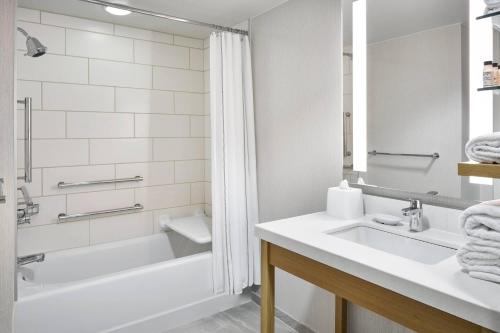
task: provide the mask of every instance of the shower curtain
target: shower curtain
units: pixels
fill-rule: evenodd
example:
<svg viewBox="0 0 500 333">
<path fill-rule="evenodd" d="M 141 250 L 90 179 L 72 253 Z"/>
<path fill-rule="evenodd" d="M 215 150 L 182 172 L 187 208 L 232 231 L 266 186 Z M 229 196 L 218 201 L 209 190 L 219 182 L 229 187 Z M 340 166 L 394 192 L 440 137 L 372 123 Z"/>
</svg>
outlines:
<svg viewBox="0 0 500 333">
<path fill-rule="evenodd" d="M 260 283 L 260 252 L 259 243 L 254 235 L 254 227 L 258 222 L 255 140 L 251 62 L 248 36 L 227 32 L 213 32 L 210 38 L 210 72 L 212 185 L 212 242 L 214 285 L 214 293 L 240 294 L 245 287 Z"/>
</svg>

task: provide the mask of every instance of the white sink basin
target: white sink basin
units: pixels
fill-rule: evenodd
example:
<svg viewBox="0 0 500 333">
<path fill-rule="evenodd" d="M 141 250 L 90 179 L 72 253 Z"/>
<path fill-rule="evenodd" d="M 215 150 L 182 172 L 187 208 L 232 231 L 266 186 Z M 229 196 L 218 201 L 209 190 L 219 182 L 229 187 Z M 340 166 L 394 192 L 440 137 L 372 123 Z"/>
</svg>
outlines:
<svg viewBox="0 0 500 333">
<path fill-rule="evenodd" d="M 422 263 L 431 265 L 439 262 L 454 255 L 457 249 L 451 248 L 424 241 L 414 239 L 386 231 L 381 230 L 366 226 L 357 226 L 351 228 L 329 233 L 329 235 L 343 239 L 386 252 Z"/>
</svg>

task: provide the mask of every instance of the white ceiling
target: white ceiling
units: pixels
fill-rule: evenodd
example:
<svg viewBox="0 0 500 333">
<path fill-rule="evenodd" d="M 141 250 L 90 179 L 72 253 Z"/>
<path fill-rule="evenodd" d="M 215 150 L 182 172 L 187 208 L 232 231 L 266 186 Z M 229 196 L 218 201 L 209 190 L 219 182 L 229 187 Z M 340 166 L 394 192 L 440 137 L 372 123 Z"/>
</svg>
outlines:
<svg viewBox="0 0 500 333">
<path fill-rule="evenodd" d="M 463 22 L 467 22 L 467 0 L 367 0 L 367 36 L 369 43 L 371 43 L 430 29 L 455 23 Z M 350 45 L 352 40 L 352 0 L 343 0 L 344 38 L 344 44 Z"/>
<path fill-rule="evenodd" d="M 125 4 L 130 6 L 185 18 L 226 26 L 233 26 L 253 17 L 257 16 L 287 1 L 288 0 L 108 0 L 111 2 Z M 18 6 L 23 7 L 37 9 L 58 13 L 103 21 L 153 30 L 173 33 L 193 37 L 204 38 L 209 35 L 211 29 L 189 24 L 174 22 L 167 20 L 134 13 L 123 17 L 113 16 L 105 12 L 101 6 L 87 3 L 76 0 L 18 0 Z"/>
</svg>

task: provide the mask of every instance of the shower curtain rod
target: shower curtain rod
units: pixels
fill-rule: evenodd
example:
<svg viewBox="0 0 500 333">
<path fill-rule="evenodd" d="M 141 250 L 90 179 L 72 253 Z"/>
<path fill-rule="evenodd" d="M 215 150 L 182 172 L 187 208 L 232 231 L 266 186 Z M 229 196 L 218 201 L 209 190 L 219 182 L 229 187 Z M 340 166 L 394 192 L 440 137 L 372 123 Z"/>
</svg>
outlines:
<svg viewBox="0 0 500 333">
<path fill-rule="evenodd" d="M 161 13 L 145 10 L 121 4 L 106 1 L 98 0 L 78 0 L 84 2 L 104 6 L 108 6 L 120 9 L 127 10 L 131 12 L 142 14 L 165 19 L 179 22 L 202 26 L 208 27 L 217 30 L 230 32 L 244 35 L 248 35 L 248 31 L 237 29 L 199 21 L 183 18 L 168 15 Z"/>
</svg>

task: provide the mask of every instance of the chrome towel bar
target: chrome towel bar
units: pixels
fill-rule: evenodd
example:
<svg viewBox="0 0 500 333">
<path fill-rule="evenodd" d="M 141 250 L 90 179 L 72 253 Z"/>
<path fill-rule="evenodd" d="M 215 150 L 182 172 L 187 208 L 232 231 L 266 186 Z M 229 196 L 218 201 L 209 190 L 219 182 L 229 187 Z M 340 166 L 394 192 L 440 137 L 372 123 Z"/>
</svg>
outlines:
<svg viewBox="0 0 500 333">
<path fill-rule="evenodd" d="M 136 177 L 129 178 L 111 179 L 105 180 L 89 181 L 85 181 L 72 183 L 60 182 L 57 184 L 58 188 L 66 188 L 70 187 L 87 186 L 91 185 L 108 184 L 116 183 L 133 182 L 137 182 L 142 181 L 145 179 L 141 176 L 134 176 Z"/>
<path fill-rule="evenodd" d="M 132 213 L 144 209 L 143 205 L 139 204 L 135 204 L 134 206 L 114 209 L 97 211 L 84 213 L 69 215 L 62 213 L 58 215 L 58 223 L 62 223 L 70 221 L 79 220 L 99 216 L 103 215 L 118 214 L 123 214 Z"/>
<path fill-rule="evenodd" d="M 372 155 L 374 156 L 378 155 L 395 156 L 415 157 L 422 157 L 436 159 L 440 158 L 440 157 L 439 153 L 427 154 L 411 154 L 397 153 L 393 153 L 379 152 L 375 150 L 368 152 L 368 155 Z"/>
</svg>

